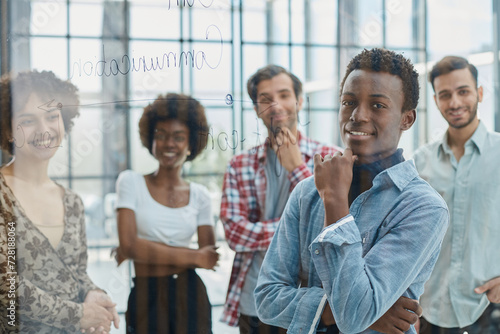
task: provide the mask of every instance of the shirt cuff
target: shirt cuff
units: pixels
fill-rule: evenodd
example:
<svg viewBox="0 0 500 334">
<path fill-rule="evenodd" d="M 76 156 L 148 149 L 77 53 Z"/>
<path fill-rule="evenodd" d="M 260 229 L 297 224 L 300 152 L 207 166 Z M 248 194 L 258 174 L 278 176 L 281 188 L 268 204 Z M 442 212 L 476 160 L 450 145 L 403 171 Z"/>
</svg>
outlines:
<svg viewBox="0 0 500 334">
<path fill-rule="evenodd" d="M 330 225 L 323 229 L 323 231 L 319 234 L 318 238 L 317 238 L 319 242 L 322 242 L 326 235 L 334 231 L 338 228 L 349 222 L 354 221 L 354 217 L 350 214 L 347 215 L 336 222 Z"/>
<path fill-rule="evenodd" d="M 291 322 L 288 328 L 288 333 L 301 333 L 314 334 L 317 332 L 319 323 L 327 301 L 327 297 L 324 290 L 317 287 L 310 287 L 304 297 L 299 301 Z"/>
<path fill-rule="evenodd" d="M 314 257 L 314 254 L 318 255 L 319 248 L 323 247 L 323 244 L 331 244 L 335 245 L 340 246 L 344 244 L 353 244 L 361 241 L 360 233 L 355 222 L 354 217 L 350 214 L 349 214 L 339 220 L 335 223 L 324 228 L 321 232 L 313 241 L 310 246 L 310 249 Z"/>
</svg>

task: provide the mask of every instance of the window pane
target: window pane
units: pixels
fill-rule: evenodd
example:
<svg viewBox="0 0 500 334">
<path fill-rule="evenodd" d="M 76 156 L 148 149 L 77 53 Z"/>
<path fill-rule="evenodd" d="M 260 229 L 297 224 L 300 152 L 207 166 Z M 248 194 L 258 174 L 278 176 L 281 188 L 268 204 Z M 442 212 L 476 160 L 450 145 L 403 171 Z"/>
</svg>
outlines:
<svg viewBox="0 0 500 334">
<path fill-rule="evenodd" d="M 307 40 L 309 43 L 328 44 L 335 44 L 337 41 L 337 14 L 336 1 L 326 0 L 314 0 L 307 2 L 310 7 L 310 15 L 309 19 L 310 27 Z"/>
<path fill-rule="evenodd" d="M 158 164 L 156 160 L 142 144 L 140 140 L 138 124 L 143 112 L 143 108 L 149 103 L 144 102 L 144 106 L 136 108 L 132 108 L 130 114 L 130 124 L 129 122 L 130 136 L 131 160 L 132 164 L 131 168 L 136 171 L 143 174 L 151 173 L 155 169 L 157 168 Z M 152 100 L 149 102 L 153 102 Z"/>
<path fill-rule="evenodd" d="M 232 93 L 232 80 L 231 76 L 232 72 L 231 45 L 227 44 L 222 46 L 218 43 L 193 43 L 193 49 L 196 50 L 195 59 L 195 68 L 191 67 L 193 92 L 198 98 L 206 100 L 206 105 L 225 105 L 225 96 Z"/>
<path fill-rule="evenodd" d="M 103 73 L 109 73 L 109 65 L 99 62 L 105 60 L 110 62 L 111 50 L 99 40 L 93 39 L 70 39 L 70 49 L 69 62 L 70 60 L 69 76 L 72 82 L 79 88 L 80 92 L 100 93 L 102 89 L 102 78 L 106 75 Z"/>
<path fill-rule="evenodd" d="M 483 86 L 483 98 L 482 102 L 478 105 L 478 111 L 480 119 L 484 122 L 487 128 L 492 132 L 494 127 L 495 122 L 494 103 L 495 95 L 494 97 L 493 64 L 485 61 L 478 55 L 478 59 L 470 57 L 470 61 L 477 67 L 478 71 L 478 85 Z"/>
<path fill-rule="evenodd" d="M 86 108 L 80 108 L 80 116 L 76 119 L 72 132 L 71 152 L 72 164 L 72 171 L 75 176 L 100 176 L 103 172 L 102 150 L 103 146 L 103 131 L 99 125 L 102 124 L 102 112 L 100 108 Z M 110 151 L 105 154 L 110 154 Z"/>
<path fill-rule="evenodd" d="M 89 4 L 75 3 L 70 5 L 70 34 L 80 36 L 93 36 L 97 37 L 102 35 L 103 13 L 103 8 L 102 4 Z"/>
<path fill-rule="evenodd" d="M 246 92 L 246 82 L 251 75 L 255 73 L 258 69 L 266 65 L 267 65 L 266 56 L 266 47 L 259 45 L 243 45 L 243 54 L 242 58 L 243 66 L 243 74 L 242 79 L 244 83 L 244 88 Z"/>
<path fill-rule="evenodd" d="M 51 178 L 57 178 L 68 177 L 69 170 L 68 155 L 68 147 L 69 147 L 67 138 L 62 142 L 55 155 L 50 161 L 48 169 L 48 173 Z"/>
<path fill-rule="evenodd" d="M 214 2 L 213 6 L 207 9 L 205 8 L 194 8 L 190 9 L 188 14 L 192 15 L 192 34 L 189 36 L 189 30 L 184 32 L 184 38 L 192 38 L 196 40 L 206 40 L 208 35 L 208 40 L 223 40 L 227 41 L 231 40 L 232 36 L 231 15 L 229 3 L 218 2 Z"/>
<path fill-rule="evenodd" d="M 290 24 L 289 13 L 288 0 L 276 0 L 271 2 L 272 6 L 272 25 L 270 30 L 271 38 L 272 42 L 279 42 L 286 43 L 290 41 L 289 34 L 289 22 Z"/>
<path fill-rule="evenodd" d="M 385 17 L 386 23 L 386 41 L 389 48 L 394 47 L 416 47 L 413 43 L 413 12 L 412 7 L 414 1 L 401 1 L 387 0 L 386 3 Z"/>
<path fill-rule="evenodd" d="M 428 11 L 428 44 L 429 52 L 431 60 L 438 60 L 443 57 L 450 54 L 466 56 L 472 53 L 491 50 L 492 42 L 492 13 L 490 0 L 481 0 L 472 2 L 461 0 L 459 1 L 447 0 L 441 1 L 427 1 Z"/>
<path fill-rule="evenodd" d="M 287 46 L 276 46 L 274 45 L 269 47 L 270 49 L 270 63 L 272 63 L 281 66 L 285 68 L 289 68 L 290 64 L 289 59 L 290 61 L 290 48 Z"/>
<path fill-rule="evenodd" d="M 180 38 L 180 12 L 179 7 L 172 5 L 169 10 L 169 6 L 164 4 L 160 5 L 154 5 L 149 2 L 143 3 L 138 2 L 130 4 L 130 36 L 133 38 L 147 38 L 176 39 Z"/>
<path fill-rule="evenodd" d="M 301 0 L 291 0 L 291 43 L 305 43 L 305 17 L 304 15 L 305 11 L 305 1 Z"/>
<path fill-rule="evenodd" d="M 264 144 L 265 141 L 268 135 L 268 131 L 264 124 L 257 116 L 255 110 L 244 110 L 242 125 L 243 123 L 243 138 L 245 139 L 244 143 L 243 148 L 247 150 L 260 145 Z"/>
<path fill-rule="evenodd" d="M 333 108 L 335 101 L 337 100 L 336 93 L 338 85 L 337 82 L 337 75 L 336 71 L 337 61 L 336 49 L 319 47 L 315 48 L 310 48 L 308 57 L 309 73 L 307 83 L 306 81 L 304 89 L 310 98 L 310 106 L 313 108 Z"/>
<path fill-rule="evenodd" d="M 373 46 L 380 46 L 383 41 L 382 0 L 367 0 L 347 1 L 343 0 L 343 9 L 346 15 L 341 15 L 342 20 L 342 29 L 341 33 L 342 37 L 342 43 L 350 45 Z"/>
<path fill-rule="evenodd" d="M 292 61 L 291 72 L 295 75 L 304 83 L 305 83 L 305 76 L 307 63 L 306 59 L 306 48 L 302 46 L 294 46 L 293 48 L 292 46 L 292 51 L 291 55 L 292 57 Z"/>
<path fill-rule="evenodd" d="M 332 144 L 337 143 L 337 139 L 339 134 L 339 130 L 338 117 L 337 112 L 329 111 L 314 111 L 309 114 L 310 118 L 310 122 L 308 130 L 309 136 L 313 139 L 326 144 Z"/>
<path fill-rule="evenodd" d="M 203 173 L 224 173 L 226 168 L 227 163 L 232 156 L 234 150 L 239 151 L 245 143 L 245 139 L 241 134 L 240 129 L 233 129 L 232 125 L 231 108 L 226 109 L 206 109 L 209 126 L 208 140 L 206 148 L 203 152 L 202 156 L 194 161 L 189 173 L 192 174 L 197 171 Z"/>
<path fill-rule="evenodd" d="M 403 149 L 403 154 L 405 158 L 405 159 L 409 159 L 412 157 L 414 150 L 415 145 L 414 141 L 415 137 L 415 132 L 417 128 L 414 123 L 414 125 L 408 130 L 403 132 L 401 138 L 399 142 L 398 147 Z"/>
<path fill-rule="evenodd" d="M 34 35 L 67 35 L 67 4 L 61 1 L 50 0 L 46 1 L 31 1 L 31 19 L 30 32 Z"/>
<path fill-rule="evenodd" d="M 257 2 L 253 1 L 249 2 L 247 1 L 245 5 L 243 11 L 242 26 L 243 24 L 242 39 L 244 41 L 253 41 L 262 42 L 267 40 L 267 35 L 266 31 L 267 25 L 267 21 L 265 9 L 265 5 L 261 7 L 257 8 L 253 8 L 247 7 L 247 3 L 258 4 L 265 4 L 265 2 Z"/>
<path fill-rule="evenodd" d="M 193 65 L 190 59 L 180 52 L 180 44 L 171 42 L 148 42 L 136 41 L 130 43 L 130 60 L 135 68 L 132 66 L 129 76 L 131 83 L 131 87 L 132 99 L 154 99 L 160 94 L 168 92 L 180 92 L 180 68 L 188 68 Z M 187 45 L 183 50 L 189 51 Z M 185 64 L 187 59 L 188 65 Z"/>
<path fill-rule="evenodd" d="M 86 231 L 88 242 L 92 244 L 92 240 L 101 239 L 105 237 L 104 220 L 104 204 L 102 192 L 102 180 L 96 179 L 87 179 L 83 180 L 73 180 L 72 189 L 75 192 L 81 197 L 84 205 L 86 225 Z"/>
<path fill-rule="evenodd" d="M 64 79 L 67 78 L 67 43 L 66 39 L 58 38 L 31 38 L 31 58 L 32 68 L 40 71 L 45 70 L 54 72 L 59 77 Z"/>
</svg>

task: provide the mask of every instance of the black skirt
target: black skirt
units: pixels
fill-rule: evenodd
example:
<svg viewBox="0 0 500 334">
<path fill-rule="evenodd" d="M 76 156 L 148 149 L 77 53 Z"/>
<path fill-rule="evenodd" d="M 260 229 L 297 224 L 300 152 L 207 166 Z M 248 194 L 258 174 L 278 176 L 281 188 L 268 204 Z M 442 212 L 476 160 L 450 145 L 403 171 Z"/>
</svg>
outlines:
<svg viewBox="0 0 500 334">
<path fill-rule="evenodd" d="M 140 334 L 212 334 L 211 306 L 205 286 L 195 271 L 191 269 L 179 274 L 162 277 L 137 277 L 133 278 L 134 286 L 130 293 L 128 301 L 128 308 L 126 313 L 127 333 Z"/>
</svg>

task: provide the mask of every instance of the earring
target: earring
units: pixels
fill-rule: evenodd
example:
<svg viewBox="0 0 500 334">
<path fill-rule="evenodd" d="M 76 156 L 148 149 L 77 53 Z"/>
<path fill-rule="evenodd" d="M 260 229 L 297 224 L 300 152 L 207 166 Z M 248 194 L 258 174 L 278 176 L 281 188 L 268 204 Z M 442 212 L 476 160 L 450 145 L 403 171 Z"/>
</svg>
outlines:
<svg viewBox="0 0 500 334">
<path fill-rule="evenodd" d="M 189 149 L 187 152 L 187 156 L 190 156 L 191 155 L 191 151 Z"/>
</svg>

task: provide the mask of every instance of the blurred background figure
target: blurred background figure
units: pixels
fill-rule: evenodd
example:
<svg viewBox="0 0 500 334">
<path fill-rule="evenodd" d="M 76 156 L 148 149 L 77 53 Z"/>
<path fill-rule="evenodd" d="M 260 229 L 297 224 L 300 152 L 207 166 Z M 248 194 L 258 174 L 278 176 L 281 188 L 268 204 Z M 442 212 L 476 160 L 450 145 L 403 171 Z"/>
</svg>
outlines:
<svg viewBox="0 0 500 334">
<path fill-rule="evenodd" d="M 112 321 L 117 329 L 119 321 L 115 306 L 106 293 L 93 284 L 87 274 L 87 253 L 84 210 L 80 197 L 49 178 L 48 173 L 49 162 L 73 126 L 73 118 L 79 115 L 79 99 L 76 87 L 69 82 L 60 80 L 51 72 L 32 71 L 2 76 L 0 85 L 0 147 L 12 156 L 11 160 L 0 168 L 0 282 L 1 290 L 0 301 L 3 311 L 14 302 L 17 309 L 14 320 L 2 316 L 0 322 L 0 333 L 53 333 L 98 332 L 110 332 Z M 7 292 L 11 287 L 15 287 L 15 297 Z M 11 280 L 12 274 L 17 277 L 14 285 Z"/>
<path fill-rule="evenodd" d="M 233 157 L 227 167 L 223 182 L 220 215 L 228 244 L 236 253 L 234 259 L 224 310 L 221 320 L 231 326 L 238 326 L 241 334 L 254 333 L 285 333 L 283 328 L 267 325 L 259 319 L 255 305 L 254 292 L 262 262 L 277 227 L 290 194 L 298 183 L 312 175 L 314 154 L 332 155 L 341 149 L 335 146 L 327 146 L 309 138 L 299 130 L 299 114 L 303 105 L 303 87 L 299 78 L 281 66 L 271 64 L 257 70 L 247 81 L 247 92 L 253 103 L 256 116 L 261 119 L 267 130 L 267 135 L 262 144 Z"/>
<path fill-rule="evenodd" d="M 150 174 L 142 175 L 131 170 L 122 171 L 117 181 L 117 220 L 120 245 L 116 250 L 116 258 L 119 264 L 126 258 L 133 259 L 135 270 L 134 286 L 130 292 L 126 317 L 128 333 L 212 333 L 211 307 L 205 286 L 193 268 L 213 269 L 220 257 L 216 251 L 210 198 L 208 190 L 200 184 L 185 181 L 182 175 L 182 168 L 185 161 L 193 160 L 206 146 L 208 136 L 199 136 L 202 132 L 207 133 L 208 129 L 204 108 L 198 101 L 186 95 L 169 93 L 165 96 L 160 95 L 154 102 L 146 107 L 139 122 L 139 130 L 142 143 L 159 163 L 158 168 Z M 199 249 L 190 249 L 189 244 L 195 234 L 198 239 Z"/>
<path fill-rule="evenodd" d="M 488 131 L 484 121 L 478 114 L 478 104 L 483 101 L 483 88 L 478 81 L 478 69 L 464 58 L 455 56 L 447 56 L 435 64 L 429 75 L 429 80 L 434 90 L 434 99 L 441 114 L 448 124 L 448 128 L 442 138 L 426 145 L 417 150 L 414 157 L 415 163 L 420 175 L 434 187 L 443 197 L 447 203 L 450 213 L 450 225 L 442 244 L 442 249 L 434 270 L 425 287 L 425 291 L 421 298 L 421 302 L 424 312 L 420 333 L 437 333 L 441 334 L 464 333 L 500 333 L 500 321 L 498 311 L 500 300 L 500 253 L 497 248 L 500 237 L 500 212 L 497 207 L 500 200 L 500 174 L 498 174 L 500 137 L 500 133 Z"/>
</svg>

